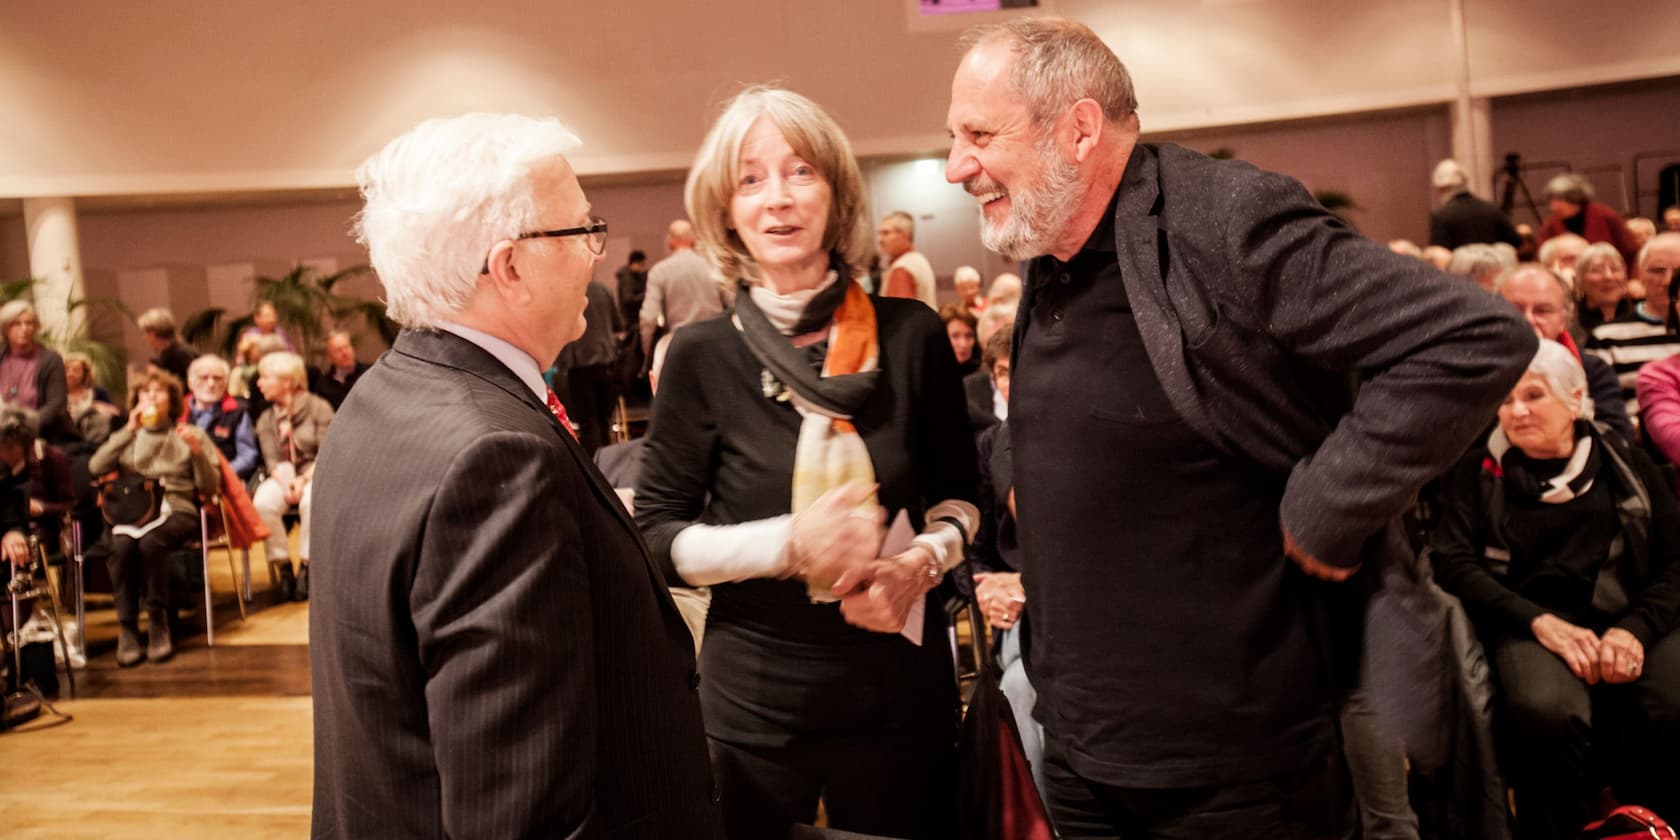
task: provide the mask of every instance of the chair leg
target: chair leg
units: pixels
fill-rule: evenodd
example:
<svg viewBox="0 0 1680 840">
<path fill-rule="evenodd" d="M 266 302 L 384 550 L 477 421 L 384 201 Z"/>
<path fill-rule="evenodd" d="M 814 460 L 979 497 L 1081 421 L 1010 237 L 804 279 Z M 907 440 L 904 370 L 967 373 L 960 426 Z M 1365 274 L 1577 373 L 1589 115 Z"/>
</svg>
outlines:
<svg viewBox="0 0 1680 840">
<path fill-rule="evenodd" d="M 208 647 L 214 647 L 214 626 L 209 556 L 210 550 L 208 514 L 201 505 L 200 513 L 201 536 L 200 540 L 204 603 L 204 619 Z"/>
<path fill-rule="evenodd" d="M 241 549 L 243 572 L 241 579 L 242 583 L 241 595 L 243 604 L 248 604 L 252 602 L 253 598 L 251 580 L 250 549 Z M 230 563 L 231 561 L 231 550 L 230 552 Z"/>
<path fill-rule="evenodd" d="M 246 600 L 242 595 L 248 588 L 248 580 L 242 584 L 233 557 L 233 549 L 230 536 L 231 532 L 228 526 L 228 518 L 225 504 L 218 500 L 217 511 L 221 518 L 223 540 L 223 546 L 226 552 L 240 616 L 241 622 L 247 617 L 246 608 Z"/>
<path fill-rule="evenodd" d="M 85 579 L 81 523 L 72 517 L 71 524 L 73 558 L 74 562 L 78 648 L 86 656 L 86 644 Z"/>
</svg>

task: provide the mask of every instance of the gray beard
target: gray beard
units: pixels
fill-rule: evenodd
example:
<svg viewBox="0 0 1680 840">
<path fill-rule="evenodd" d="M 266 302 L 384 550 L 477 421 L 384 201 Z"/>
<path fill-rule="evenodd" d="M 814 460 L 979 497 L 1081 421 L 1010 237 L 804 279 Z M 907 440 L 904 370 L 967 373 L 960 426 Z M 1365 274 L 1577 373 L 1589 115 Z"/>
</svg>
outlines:
<svg viewBox="0 0 1680 840">
<path fill-rule="evenodd" d="M 1010 193 L 1011 209 L 1007 218 L 1000 224 L 994 225 L 982 217 L 981 238 L 984 246 L 1011 261 L 1020 262 L 1050 253 L 1060 233 L 1065 230 L 1078 207 L 1079 172 L 1076 165 L 1061 160 L 1052 148 L 1043 148 L 1041 152 L 1050 163 L 1038 183 Z"/>
</svg>

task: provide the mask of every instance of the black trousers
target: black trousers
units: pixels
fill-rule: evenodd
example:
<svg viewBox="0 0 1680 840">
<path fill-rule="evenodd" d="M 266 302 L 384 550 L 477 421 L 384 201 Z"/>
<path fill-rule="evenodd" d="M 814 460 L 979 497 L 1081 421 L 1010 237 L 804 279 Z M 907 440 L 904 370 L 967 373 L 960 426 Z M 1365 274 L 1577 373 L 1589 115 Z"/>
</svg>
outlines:
<svg viewBox="0 0 1680 840">
<path fill-rule="evenodd" d="M 1227 838 L 1250 840 L 1335 840 L 1352 836 L 1355 820 L 1347 774 L 1337 750 L 1326 747 L 1323 757 L 1306 768 L 1255 781 L 1184 789 L 1143 789 L 1115 787 L 1081 778 L 1070 766 L 1063 745 L 1046 733 L 1044 780 L 1050 815 L 1061 838 L 1102 838 L 1116 840 L 1161 840 Z"/>
<path fill-rule="evenodd" d="M 113 533 L 110 537 L 110 553 L 107 561 L 119 623 L 131 627 L 137 624 L 141 603 L 149 611 L 167 609 L 168 603 L 169 555 L 198 532 L 199 520 L 195 513 L 177 512 L 138 540 Z"/>
<path fill-rule="evenodd" d="M 615 370 L 611 364 L 571 368 L 567 372 L 567 411 L 570 418 L 578 427 L 578 438 L 585 451 L 591 455 L 608 442 L 614 405 L 613 390 L 615 383 Z"/>
<path fill-rule="evenodd" d="M 957 826 L 956 795 L 958 770 L 953 736 L 944 740 L 920 736 L 889 736 L 813 742 L 782 748 L 745 747 L 710 739 L 711 756 L 723 796 L 721 801 L 727 836 L 733 840 L 786 840 L 793 825 L 814 823 L 819 796 L 824 804 L 828 827 L 862 834 L 914 840 L 953 837 Z"/>
<path fill-rule="evenodd" d="M 1517 813 L 1517 835 L 1521 840 L 1578 837 L 1582 826 L 1597 817 L 1599 789 L 1610 784 L 1622 803 L 1645 805 L 1668 820 L 1680 807 L 1680 773 L 1674 756 L 1680 752 L 1680 633 L 1673 633 L 1647 650 L 1642 677 L 1630 684 L 1589 686 L 1574 676 L 1563 660 L 1532 639 L 1489 639 L 1487 648 L 1499 685 L 1499 745 L 1506 781 L 1514 788 Z"/>
</svg>

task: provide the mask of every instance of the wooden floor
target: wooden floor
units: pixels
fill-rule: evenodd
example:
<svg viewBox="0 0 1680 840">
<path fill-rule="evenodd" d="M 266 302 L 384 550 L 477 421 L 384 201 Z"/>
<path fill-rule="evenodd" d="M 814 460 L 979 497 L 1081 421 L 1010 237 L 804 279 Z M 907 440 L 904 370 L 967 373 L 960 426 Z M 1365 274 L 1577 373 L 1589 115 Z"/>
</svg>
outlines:
<svg viewBox="0 0 1680 840">
<path fill-rule="evenodd" d="M 217 555 L 212 565 L 212 587 L 216 595 L 216 645 L 207 648 L 200 613 L 183 613 L 175 635 L 177 654 L 170 662 L 120 670 L 114 662 L 115 616 L 110 609 L 91 608 L 87 616 L 89 659 L 86 669 L 77 671 L 77 697 L 70 700 L 67 686 L 57 707 L 75 719 L 55 726 L 46 718 L 0 738 L 0 806 L 8 838 L 210 837 L 303 837 L 308 835 L 311 796 L 312 736 L 307 641 L 307 603 L 274 605 L 258 549 L 253 555 L 255 597 L 248 618 L 240 620 L 229 565 Z"/>
</svg>

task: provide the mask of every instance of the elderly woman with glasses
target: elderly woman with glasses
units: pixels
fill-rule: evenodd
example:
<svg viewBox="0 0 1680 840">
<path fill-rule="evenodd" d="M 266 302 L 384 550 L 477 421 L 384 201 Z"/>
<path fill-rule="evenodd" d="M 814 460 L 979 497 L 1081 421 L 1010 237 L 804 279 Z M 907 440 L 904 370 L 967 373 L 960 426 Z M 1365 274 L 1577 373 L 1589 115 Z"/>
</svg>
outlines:
<svg viewBox="0 0 1680 840">
<path fill-rule="evenodd" d="M 875 250 L 863 182 L 845 134 L 821 107 L 794 92 L 755 87 L 734 98 L 712 128 L 686 181 L 686 203 L 702 251 L 723 279 L 740 285 L 734 310 L 675 332 L 662 371 L 636 494 L 638 523 L 668 579 L 712 588 L 698 684 L 722 794 L 725 823 L 732 837 L 786 837 L 791 825 L 813 821 L 820 796 L 831 828 L 905 838 L 944 836 L 955 823 L 957 697 L 945 613 L 930 593 L 962 558 L 975 525 L 976 460 L 951 344 L 935 312 L 916 300 L 872 299 L 856 281 Z"/>
<path fill-rule="evenodd" d="M 1663 475 L 1643 452 L 1596 428 L 1583 370 L 1568 348 L 1543 340 L 1527 372 L 1502 404 L 1486 450 L 1472 453 L 1448 478 L 1442 496 L 1443 519 L 1434 546 L 1434 571 L 1442 586 L 1462 600 L 1485 646 L 1498 683 L 1505 766 L 1515 789 L 1520 836 L 1575 837 L 1596 808 L 1597 792 L 1610 783 L 1620 798 L 1667 814 L 1680 811 L 1680 777 L 1672 758 L 1680 748 L 1680 611 L 1680 511 Z"/>
<path fill-rule="evenodd" d="M 253 493 L 253 504 L 271 534 L 265 544 L 265 557 L 279 572 L 282 598 L 306 601 L 308 594 L 308 562 L 310 547 L 311 481 L 318 451 L 335 413 L 325 400 L 306 391 L 307 369 L 301 357 L 285 351 L 265 355 L 258 364 L 257 386 L 270 404 L 256 423 L 256 433 L 268 475 Z M 296 505 L 299 519 L 299 565 L 295 575 L 290 558 L 288 532 L 283 522 L 284 513 Z"/>
<path fill-rule="evenodd" d="M 25 301 L 15 300 L 0 306 L 0 332 L 4 337 L 4 347 L 0 351 L 0 400 L 36 410 L 41 435 L 53 440 L 62 440 L 70 434 L 67 410 L 67 388 L 63 361 L 58 353 L 40 344 L 37 338 L 39 320 L 33 305 Z"/>
<path fill-rule="evenodd" d="M 262 456 L 256 438 L 253 421 L 245 401 L 228 394 L 230 368 L 225 360 L 213 354 L 206 354 L 195 359 L 189 366 L 189 393 L 186 403 L 186 420 L 205 431 L 242 481 L 248 480 L 262 463 Z"/>
</svg>

